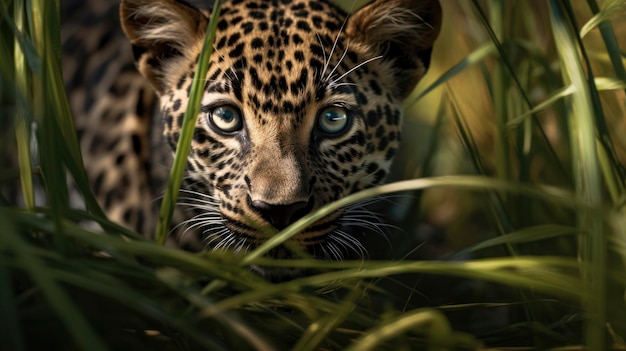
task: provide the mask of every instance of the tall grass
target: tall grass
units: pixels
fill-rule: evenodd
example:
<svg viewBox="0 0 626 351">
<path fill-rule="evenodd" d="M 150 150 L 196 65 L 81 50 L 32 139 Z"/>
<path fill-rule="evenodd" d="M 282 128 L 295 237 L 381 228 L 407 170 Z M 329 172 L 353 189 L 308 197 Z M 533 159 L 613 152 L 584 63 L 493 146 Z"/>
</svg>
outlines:
<svg viewBox="0 0 626 351">
<path fill-rule="evenodd" d="M 164 244 L 166 240 L 174 210 L 173 204 L 177 203 L 178 191 L 182 183 L 183 178 L 188 155 L 191 149 L 191 142 L 199 111 L 202 98 L 202 89 L 208 71 L 209 59 L 213 50 L 213 44 L 222 2 L 218 0 L 214 4 L 201 54 L 198 59 L 198 66 L 196 72 L 197 79 L 193 80 L 190 99 L 182 126 L 181 140 L 177 148 L 171 172 L 160 212 L 159 223 L 156 230 L 156 242 Z"/>
<path fill-rule="evenodd" d="M 444 2 L 445 23 L 428 77 L 407 101 L 406 147 L 395 168 L 408 179 L 354 194 L 301 219 L 244 257 L 179 251 L 151 242 L 108 221 L 89 190 L 60 73 L 58 2 L 45 0 L 1 2 L 0 62 L 1 126 L 13 126 L 2 133 L 1 150 L 10 167 L 1 170 L 0 229 L 0 338 L 9 350 L 51 349 L 226 350 L 320 349 L 383 350 L 485 349 L 484 345 L 538 348 L 624 349 L 626 333 L 626 228 L 624 95 L 626 87 L 621 30 L 625 7 L 621 1 L 583 3 L 553 0 L 547 2 L 503 1 Z M 404 235 L 394 235 L 388 260 L 325 262 L 304 259 L 287 261 L 265 259 L 263 254 L 330 211 L 360 200 L 400 192 L 419 195 L 391 207 L 390 215 L 402 224 Z M 263 280 L 248 269 L 252 265 L 314 268 L 320 273 L 276 284 Z M 85 211 L 69 208 L 66 175 L 75 181 L 87 204 Z M 164 233 L 179 181 L 173 175 L 171 195 L 164 199 L 160 229 Z M 107 232 L 98 235 L 78 225 L 82 220 L 96 220 Z M 422 145 L 414 145 L 419 133 L 410 128 L 416 124 L 430 135 Z M 177 162 L 171 172 L 182 174 L 184 162 Z M 423 244 L 424 232 L 441 232 Z M 39 195 L 36 184 L 42 184 L 45 194 Z M 351 0 L 340 3 L 351 9 Z"/>
</svg>

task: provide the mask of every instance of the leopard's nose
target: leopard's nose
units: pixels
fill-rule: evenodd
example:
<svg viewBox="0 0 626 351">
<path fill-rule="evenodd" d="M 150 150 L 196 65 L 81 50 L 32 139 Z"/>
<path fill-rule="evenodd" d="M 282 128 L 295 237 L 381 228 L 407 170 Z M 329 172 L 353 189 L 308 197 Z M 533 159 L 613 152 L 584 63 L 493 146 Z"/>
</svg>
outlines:
<svg viewBox="0 0 626 351">
<path fill-rule="evenodd" d="M 309 202 L 303 201 L 297 202 L 285 205 L 278 205 L 270 204 L 264 201 L 258 200 L 252 200 L 250 203 L 251 207 L 259 213 L 263 218 L 274 226 L 279 231 L 284 229 L 288 226 L 308 213 L 312 204 L 310 200 Z"/>
</svg>

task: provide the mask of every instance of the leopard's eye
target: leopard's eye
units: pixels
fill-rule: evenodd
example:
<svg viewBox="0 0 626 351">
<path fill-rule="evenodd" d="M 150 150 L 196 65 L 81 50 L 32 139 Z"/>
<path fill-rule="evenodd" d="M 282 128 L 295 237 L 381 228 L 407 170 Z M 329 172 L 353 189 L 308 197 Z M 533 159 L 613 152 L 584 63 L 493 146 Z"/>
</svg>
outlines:
<svg viewBox="0 0 626 351">
<path fill-rule="evenodd" d="M 343 108 L 339 107 L 327 107 L 320 112 L 318 116 L 317 126 L 321 131 L 325 133 L 333 136 L 337 136 L 348 130 L 351 122 L 350 116 L 347 110 Z"/>
<path fill-rule="evenodd" d="M 225 106 L 220 106 L 213 109 L 208 112 L 208 117 L 211 127 L 218 132 L 225 133 L 232 133 L 240 130 L 243 126 L 243 122 L 241 116 L 239 112 L 235 107 L 227 105 L 223 105 Z"/>
</svg>

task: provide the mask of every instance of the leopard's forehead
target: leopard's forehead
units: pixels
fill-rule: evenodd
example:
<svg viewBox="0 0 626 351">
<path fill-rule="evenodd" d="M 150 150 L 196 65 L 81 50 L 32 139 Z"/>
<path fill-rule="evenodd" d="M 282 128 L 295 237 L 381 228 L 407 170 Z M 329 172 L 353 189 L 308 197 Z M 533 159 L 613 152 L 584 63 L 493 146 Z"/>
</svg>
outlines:
<svg viewBox="0 0 626 351">
<path fill-rule="evenodd" d="M 316 1 L 262 1 L 260 2 L 242 2 L 225 8 L 218 24 L 219 33 L 215 46 L 218 65 L 225 63 L 229 72 L 215 71 L 209 80 L 219 79 L 222 72 L 231 83 L 232 92 L 239 101 L 250 100 L 256 109 L 269 113 L 298 111 L 306 100 L 319 99 L 324 92 L 323 77 L 334 67 L 329 67 L 329 58 L 336 39 L 340 48 L 334 46 L 337 52 L 344 49 L 340 31 L 345 15 L 335 8 L 325 3 Z M 252 96 L 246 96 L 243 86 L 255 92 Z"/>
<path fill-rule="evenodd" d="M 257 139 L 282 138 L 281 145 L 292 144 L 296 141 L 307 141 L 316 115 L 321 107 L 333 104 L 340 104 L 352 107 L 355 112 L 362 113 L 361 109 L 368 101 L 367 93 L 381 95 L 382 100 L 388 100 L 391 96 L 384 96 L 376 73 L 367 79 L 362 76 L 372 72 L 368 67 L 377 63 L 359 64 L 377 58 L 359 53 L 359 47 L 350 43 L 344 32 L 347 14 L 340 9 L 326 2 L 306 0 L 261 0 L 257 1 L 230 1 L 223 5 L 217 25 L 217 30 L 202 105 L 207 106 L 226 103 L 235 105 L 244 115 L 248 136 L 252 140 Z M 163 100 L 166 105 L 182 100 L 173 106 L 173 114 L 167 117 L 166 133 L 179 128 L 182 118 L 183 106 L 194 78 L 195 61 L 181 76 L 169 100 Z"/>
</svg>

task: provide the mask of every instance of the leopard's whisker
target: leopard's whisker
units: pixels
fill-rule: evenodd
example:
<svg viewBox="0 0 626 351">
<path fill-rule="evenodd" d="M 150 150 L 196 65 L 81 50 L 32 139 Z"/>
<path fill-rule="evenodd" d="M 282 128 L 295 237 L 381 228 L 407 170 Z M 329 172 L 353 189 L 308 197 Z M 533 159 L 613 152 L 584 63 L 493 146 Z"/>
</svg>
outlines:
<svg viewBox="0 0 626 351">
<path fill-rule="evenodd" d="M 336 261 L 342 261 L 344 257 L 343 256 L 340 249 L 337 247 L 335 242 L 334 241 L 330 241 L 326 243 L 326 245 L 329 250 L 333 255 Z"/>
<path fill-rule="evenodd" d="M 340 244 L 345 248 L 352 251 L 360 257 L 363 258 L 369 257 L 369 253 L 362 243 L 352 236 L 341 230 L 336 230 L 329 235 L 329 240 L 333 240 L 339 244 Z"/>
<path fill-rule="evenodd" d="M 328 79 L 331 79 L 334 73 L 341 64 L 348 52 L 348 50 L 349 46 L 347 44 L 346 47 L 342 55 L 331 71 L 328 76 Z M 332 82 L 328 85 L 331 86 L 338 86 L 333 84 L 336 81 L 330 81 Z"/>
<path fill-rule="evenodd" d="M 329 64 L 329 57 L 327 57 L 325 48 L 319 33 L 316 33 L 316 36 L 321 47 L 322 47 L 322 51 L 324 62 L 324 67 L 322 71 L 320 76 L 322 79 L 323 81 L 326 69 Z"/>
<path fill-rule="evenodd" d="M 330 79 L 330 73 L 325 79 L 325 73 L 327 70 L 339 40 L 340 35 L 342 34 L 345 26 L 349 17 L 347 16 L 346 16 L 339 31 L 336 36 L 330 53 L 327 60 L 321 75 L 322 80 L 326 82 Z"/>
<path fill-rule="evenodd" d="M 338 78 L 329 83 L 329 86 L 334 86 L 340 81 L 348 75 L 363 66 L 369 63 L 380 59 L 383 58 L 383 55 L 378 55 L 380 56 L 376 56 L 364 61 L 353 67 L 343 74 Z"/>
</svg>

